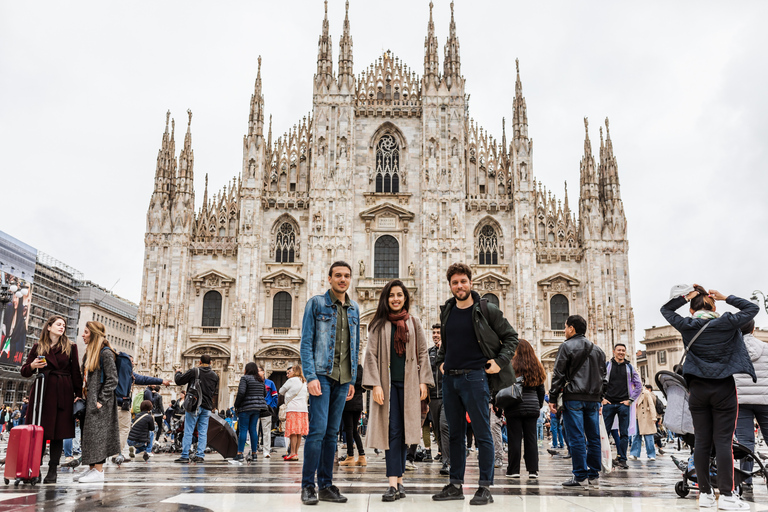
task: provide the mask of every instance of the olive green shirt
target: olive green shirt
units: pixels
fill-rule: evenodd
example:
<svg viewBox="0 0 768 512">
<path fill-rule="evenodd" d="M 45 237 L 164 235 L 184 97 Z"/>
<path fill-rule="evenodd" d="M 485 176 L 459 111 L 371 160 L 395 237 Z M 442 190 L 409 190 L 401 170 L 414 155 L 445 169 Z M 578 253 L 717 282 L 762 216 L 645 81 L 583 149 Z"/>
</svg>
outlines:
<svg viewBox="0 0 768 512">
<path fill-rule="evenodd" d="M 333 368 L 330 377 L 341 384 L 345 384 L 352 381 L 350 349 L 350 332 L 347 311 L 351 304 L 348 295 L 345 294 L 345 301 L 343 305 L 337 297 L 334 303 L 336 310 L 336 335 Z"/>
</svg>

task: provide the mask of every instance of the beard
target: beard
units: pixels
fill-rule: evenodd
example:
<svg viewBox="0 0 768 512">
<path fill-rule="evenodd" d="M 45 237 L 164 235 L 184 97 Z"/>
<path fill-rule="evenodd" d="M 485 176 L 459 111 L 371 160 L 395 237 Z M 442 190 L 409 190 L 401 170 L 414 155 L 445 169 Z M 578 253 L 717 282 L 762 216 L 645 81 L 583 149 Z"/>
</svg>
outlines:
<svg viewBox="0 0 768 512">
<path fill-rule="evenodd" d="M 453 293 L 453 296 L 458 300 L 463 301 L 467 299 L 471 294 L 471 291 L 468 291 L 464 292 L 460 291 L 457 293 Z"/>
</svg>

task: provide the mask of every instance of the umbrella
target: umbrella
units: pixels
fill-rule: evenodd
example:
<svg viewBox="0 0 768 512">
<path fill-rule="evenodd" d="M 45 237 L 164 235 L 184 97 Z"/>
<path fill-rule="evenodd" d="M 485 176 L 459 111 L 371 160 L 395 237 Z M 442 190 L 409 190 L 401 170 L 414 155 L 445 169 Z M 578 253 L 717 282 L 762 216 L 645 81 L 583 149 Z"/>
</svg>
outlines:
<svg viewBox="0 0 768 512">
<path fill-rule="evenodd" d="M 225 458 L 232 458 L 237 455 L 238 441 L 235 431 L 225 420 L 216 414 L 210 414 L 207 436 L 207 446 L 218 452 Z"/>
</svg>

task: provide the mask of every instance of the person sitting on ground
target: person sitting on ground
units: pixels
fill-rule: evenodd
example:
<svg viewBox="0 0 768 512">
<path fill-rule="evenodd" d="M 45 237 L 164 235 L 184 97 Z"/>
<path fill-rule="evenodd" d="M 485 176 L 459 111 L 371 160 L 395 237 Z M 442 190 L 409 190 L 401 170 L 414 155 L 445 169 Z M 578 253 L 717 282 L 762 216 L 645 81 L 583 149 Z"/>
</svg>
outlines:
<svg viewBox="0 0 768 512">
<path fill-rule="evenodd" d="M 144 452 L 143 458 L 146 462 L 150 456 L 148 452 L 151 434 L 154 430 L 155 424 L 152 413 L 153 407 L 153 403 L 149 400 L 143 400 L 140 406 L 140 413 L 134 421 L 129 432 L 127 442 L 129 446 L 129 455 L 131 459 L 135 458 L 136 453 Z"/>
</svg>

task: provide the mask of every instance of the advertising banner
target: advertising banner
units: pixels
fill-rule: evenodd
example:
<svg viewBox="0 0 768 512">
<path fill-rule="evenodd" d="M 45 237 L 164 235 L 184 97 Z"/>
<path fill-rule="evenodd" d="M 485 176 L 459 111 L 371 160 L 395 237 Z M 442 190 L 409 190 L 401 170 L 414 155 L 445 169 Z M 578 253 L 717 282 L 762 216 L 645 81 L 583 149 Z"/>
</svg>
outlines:
<svg viewBox="0 0 768 512">
<path fill-rule="evenodd" d="M 13 290 L 15 286 L 15 291 L 12 295 L 12 299 L 0 312 L 0 364 L 6 364 L 20 366 L 24 363 L 23 359 L 26 341 L 26 336 L 31 300 L 31 284 L 9 273 L 0 271 L 0 279 Z"/>
</svg>

